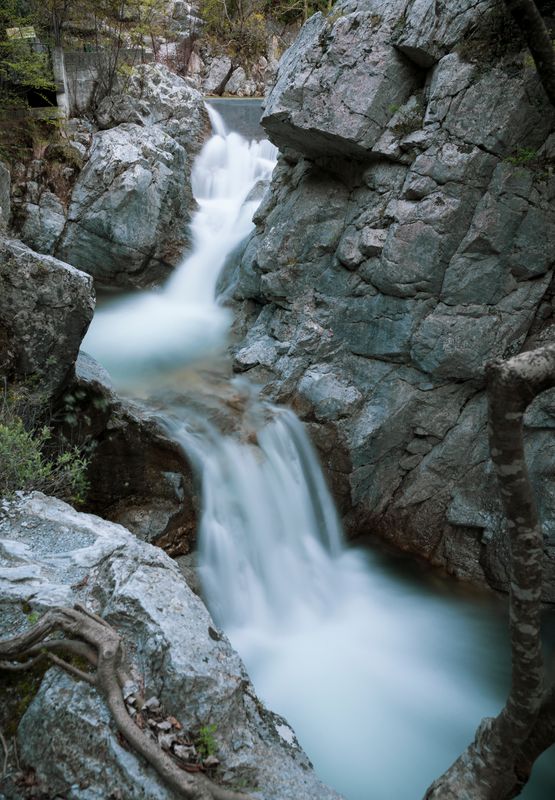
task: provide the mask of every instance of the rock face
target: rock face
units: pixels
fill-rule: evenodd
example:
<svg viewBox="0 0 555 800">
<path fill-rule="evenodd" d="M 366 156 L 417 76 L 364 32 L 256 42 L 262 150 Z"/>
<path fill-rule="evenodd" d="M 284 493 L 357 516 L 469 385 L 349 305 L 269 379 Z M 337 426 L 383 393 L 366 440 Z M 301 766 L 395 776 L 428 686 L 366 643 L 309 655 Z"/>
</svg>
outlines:
<svg viewBox="0 0 555 800">
<path fill-rule="evenodd" d="M 42 191 L 37 203 L 26 203 L 22 209 L 24 218 L 20 233 L 22 239 L 35 250 L 41 253 L 52 253 L 56 243 L 65 226 L 66 220 L 66 211 L 59 197 L 50 191 Z"/>
<path fill-rule="evenodd" d="M 84 446 L 93 441 L 95 445 L 90 454 L 88 508 L 108 519 L 122 524 L 143 540 L 159 545 L 172 556 L 188 554 L 194 547 L 196 540 L 197 492 L 191 468 L 182 451 L 168 436 L 154 412 L 138 404 L 120 399 L 112 390 L 109 376 L 102 367 L 87 354 L 80 352 L 75 368 L 75 377 L 64 393 L 62 415 L 66 422 L 62 432 L 72 441 L 78 440 Z"/>
<path fill-rule="evenodd" d="M 201 601 L 189 590 L 174 562 L 160 550 L 140 541 L 122 527 L 76 511 L 58 501 L 36 493 L 18 504 L 6 507 L 0 520 L 0 568 L 1 637 L 13 634 L 30 624 L 22 608 L 40 613 L 53 606 L 80 603 L 101 615 L 123 635 L 138 678 L 144 681 L 147 697 L 154 696 L 192 733 L 207 725 L 214 725 L 219 762 L 217 779 L 231 786 L 254 787 L 253 795 L 261 800 L 339 800 L 339 796 L 318 781 L 287 723 L 264 708 L 257 698 L 243 666 L 224 635 L 218 632 Z M 102 700 L 89 685 L 74 680 L 57 669 L 49 670 L 21 722 L 18 730 L 20 758 L 35 769 L 41 791 L 75 800 L 100 800 L 115 795 L 156 800 L 175 797 L 158 779 L 154 771 L 121 745 Z"/>
<path fill-rule="evenodd" d="M 39 387 L 41 400 L 46 403 L 54 398 L 69 378 L 83 337 L 92 318 L 94 307 L 94 299 L 91 277 L 52 257 L 37 254 L 20 242 L 13 240 L 0 240 L 0 368 L 6 377 L 29 381 L 30 387 Z"/>
<path fill-rule="evenodd" d="M 110 96 L 104 99 L 97 110 L 96 117 L 100 128 L 105 129 L 124 123 L 133 123 L 149 127 L 155 125 L 175 140 L 185 148 L 190 160 L 198 151 L 210 129 L 210 125 L 202 94 L 191 86 L 182 78 L 171 72 L 161 64 L 143 64 L 134 68 L 121 93 Z"/>
<path fill-rule="evenodd" d="M 282 62 L 276 84 L 267 101 L 263 124 L 283 153 L 270 192 L 256 216 L 257 227 L 225 289 L 233 295 L 239 313 L 235 368 L 266 384 L 269 397 L 291 403 L 308 422 L 351 532 L 371 530 L 461 576 L 506 586 L 506 559 L 500 502 L 488 455 L 484 387 L 484 362 L 553 338 L 552 273 L 555 250 L 554 116 L 518 33 L 497 3 L 448 0 L 437 14 L 432 0 L 361 1 L 338 3 L 330 16 L 312 16 Z M 528 414 L 529 456 L 542 507 L 551 582 L 545 594 L 555 600 L 555 496 L 552 479 L 555 451 L 553 402 L 547 395 Z"/>
<path fill-rule="evenodd" d="M 11 178 L 9 169 L 5 163 L 0 161 L 0 233 L 6 230 L 9 224 L 11 208 L 10 195 Z"/>
<path fill-rule="evenodd" d="M 90 273 L 102 284 L 121 286 L 142 286 L 154 283 L 167 275 L 179 259 L 187 240 L 186 228 L 193 200 L 189 183 L 190 163 L 184 148 L 156 126 L 146 127 L 132 123 L 127 123 L 95 134 L 88 161 L 80 174 L 73 191 L 66 226 L 56 248 L 56 255 Z"/>
<path fill-rule="evenodd" d="M 68 128 L 69 141 L 52 153 L 46 152 L 44 159 L 32 162 L 23 175 L 18 175 L 18 184 L 15 189 L 18 227 L 21 238 L 37 251 L 52 254 L 93 275 L 99 284 L 120 287 L 148 286 L 162 281 L 178 262 L 188 244 L 188 224 L 195 205 L 191 188 L 191 167 L 210 126 L 202 95 L 184 80 L 159 64 L 142 64 L 133 70 L 121 92 L 104 99 L 97 112 L 101 132 L 85 122 L 70 121 Z"/>
</svg>

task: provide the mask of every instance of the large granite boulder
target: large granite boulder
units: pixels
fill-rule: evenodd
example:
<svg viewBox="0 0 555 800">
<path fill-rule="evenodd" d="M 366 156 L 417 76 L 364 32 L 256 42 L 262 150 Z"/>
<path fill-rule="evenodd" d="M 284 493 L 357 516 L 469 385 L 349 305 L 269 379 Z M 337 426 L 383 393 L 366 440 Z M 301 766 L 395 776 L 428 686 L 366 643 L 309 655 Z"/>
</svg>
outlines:
<svg viewBox="0 0 555 800">
<path fill-rule="evenodd" d="M 128 77 L 123 81 L 120 92 L 115 92 L 103 100 L 96 112 L 96 118 L 101 129 L 111 128 L 123 123 L 133 123 L 149 127 L 155 125 L 173 138 L 186 149 L 190 160 L 200 148 L 210 129 L 210 125 L 202 94 L 181 77 L 172 72 L 163 65 L 154 63 L 137 65 Z"/>
<path fill-rule="evenodd" d="M 58 196 L 52 192 L 46 190 L 41 192 L 36 203 L 26 202 L 21 209 L 21 216 L 23 220 L 19 234 L 24 242 L 38 252 L 47 254 L 52 253 L 66 223 L 66 209 Z"/>
<path fill-rule="evenodd" d="M 65 143 L 48 147 L 44 159 L 35 159 L 19 178 L 14 193 L 19 234 L 27 244 L 40 252 L 53 254 L 94 276 L 100 285 L 123 287 L 149 286 L 161 282 L 177 264 L 189 243 L 188 226 L 195 206 L 191 186 L 192 164 L 210 128 L 208 114 L 201 94 L 161 64 L 143 64 L 136 67 L 100 105 L 96 114 L 100 132 L 90 122 L 70 120 Z"/>
<path fill-rule="evenodd" d="M 280 146 L 291 146 L 310 155 L 365 155 L 379 139 L 392 115 L 392 108 L 402 105 L 421 83 L 419 74 L 390 43 L 391 32 L 404 10 L 406 0 L 376 0 L 370 3 L 339 3 L 329 17 L 319 14 L 312 16 L 302 29 L 297 41 L 286 53 L 281 61 L 276 83 L 267 100 L 262 122 L 273 141 Z"/>
<path fill-rule="evenodd" d="M 173 138 L 156 125 L 146 127 L 133 123 L 125 123 L 109 130 L 97 132 L 94 136 L 89 158 L 76 182 L 68 211 L 67 223 L 56 247 L 56 255 L 93 275 L 99 283 L 126 287 L 151 285 L 168 275 L 179 259 L 187 243 L 187 225 L 193 202 L 189 179 L 191 164 L 187 151 Z"/>
<path fill-rule="evenodd" d="M 67 264 L 49 256 L 37 254 L 19 241 L 11 240 L 0 240 L 0 369 L 6 378 L 26 381 L 29 388 L 43 403 L 47 403 L 57 396 L 70 378 L 81 341 L 92 318 L 94 307 L 94 297 L 91 277 Z"/>
<path fill-rule="evenodd" d="M 330 16 L 314 15 L 283 60 L 262 121 L 270 136 L 284 150 L 270 189 L 255 218 L 257 226 L 234 270 L 227 270 L 225 291 L 233 297 L 238 313 L 235 369 L 265 384 L 268 397 L 291 403 L 308 422 L 351 533 L 370 530 L 462 576 L 505 587 L 507 559 L 500 502 L 488 454 L 484 386 L 484 363 L 553 339 L 553 270 L 555 254 L 554 115 L 518 31 L 496 1 L 447 0 L 439 11 L 432 0 L 338 2 Z M 555 460 L 553 404 L 546 402 L 528 415 L 529 457 L 542 508 L 548 557 L 546 597 L 555 599 L 555 498 L 551 489 Z"/>
<path fill-rule="evenodd" d="M 5 505 L 0 513 L 0 636 L 5 637 L 23 629 L 29 624 L 28 614 L 41 614 L 53 606 L 80 603 L 103 617 L 123 635 L 127 652 L 148 698 L 155 696 L 169 713 L 191 734 L 211 725 L 220 763 L 214 779 L 234 788 L 245 787 L 260 800 L 339 800 L 339 796 L 319 782 L 287 722 L 266 709 L 255 694 L 242 663 L 224 635 L 216 629 L 203 603 L 188 587 L 175 563 L 163 551 L 140 541 L 122 527 L 76 511 L 60 501 L 36 493 L 15 504 Z M 162 784 L 154 770 L 124 746 L 97 691 L 53 667 L 47 674 L 18 726 L 19 760 L 34 770 L 37 791 L 74 800 L 99 800 L 110 797 L 170 800 L 176 796 Z"/>
</svg>

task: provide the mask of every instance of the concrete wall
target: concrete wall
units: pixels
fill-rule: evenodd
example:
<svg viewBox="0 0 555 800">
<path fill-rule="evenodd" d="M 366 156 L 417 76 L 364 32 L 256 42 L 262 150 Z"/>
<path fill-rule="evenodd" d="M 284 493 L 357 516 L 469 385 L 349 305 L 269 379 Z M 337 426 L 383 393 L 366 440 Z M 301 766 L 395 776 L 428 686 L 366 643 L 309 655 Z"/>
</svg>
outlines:
<svg viewBox="0 0 555 800">
<path fill-rule="evenodd" d="M 83 113 L 88 109 L 94 97 L 99 81 L 100 74 L 109 70 L 108 57 L 106 53 L 95 51 L 66 51 L 64 55 L 63 63 L 64 71 L 62 81 L 57 80 L 57 85 L 63 82 L 66 91 L 67 103 L 68 115 L 73 116 Z M 121 62 L 133 65 L 143 62 L 153 62 L 153 54 L 147 51 L 135 50 L 125 50 L 120 53 Z M 60 107 L 60 98 L 58 103 Z"/>
</svg>

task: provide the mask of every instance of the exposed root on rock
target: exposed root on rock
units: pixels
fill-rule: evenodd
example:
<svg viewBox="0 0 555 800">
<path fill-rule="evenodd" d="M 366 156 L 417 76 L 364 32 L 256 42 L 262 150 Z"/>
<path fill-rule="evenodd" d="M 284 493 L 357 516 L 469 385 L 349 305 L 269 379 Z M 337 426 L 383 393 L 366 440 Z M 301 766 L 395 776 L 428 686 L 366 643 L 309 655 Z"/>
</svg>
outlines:
<svg viewBox="0 0 555 800">
<path fill-rule="evenodd" d="M 219 786 L 201 772 L 191 773 L 182 768 L 152 739 L 135 723 L 128 712 L 123 694 L 124 687 L 132 681 L 125 665 L 123 641 L 116 630 L 100 617 L 79 605 L 72 608 L 54 608 L 47 612 L 34 626 L 20 634 L 0 642 L 0 668 L 11 671 L 28 669 L 42 658 L 46 658 L 76 678 L 94 686 L 103 697 L 119 732 L 130 746 L 152 766 L 164 782 L 177 796 L 191 800 L 249 800 L 249 796 Z M 88 672 L 63 659 L 63 655 L 81 658 L 95 670 Z M 51 638 L 55 632 L 62 632 L 67 638 Z"/>
</svg>

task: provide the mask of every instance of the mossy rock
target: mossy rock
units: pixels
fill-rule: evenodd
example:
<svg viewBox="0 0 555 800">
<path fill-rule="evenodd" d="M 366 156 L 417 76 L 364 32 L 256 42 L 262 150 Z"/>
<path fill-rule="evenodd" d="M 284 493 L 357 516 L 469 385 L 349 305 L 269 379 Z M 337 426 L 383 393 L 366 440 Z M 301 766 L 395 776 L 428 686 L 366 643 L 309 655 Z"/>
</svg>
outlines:
<svg viewBox="0 0 555 800">
<path fill-rule="evenodd" d="M 80 153 L 69 143 L 60 141 L 49 144 L 45 152 L 46 161 L 62 163 L 80 170 L 83 165 L 83 159 Z"/>
</svg>

